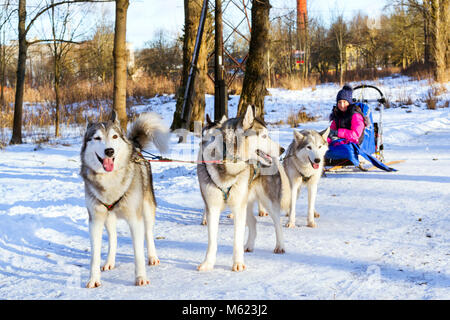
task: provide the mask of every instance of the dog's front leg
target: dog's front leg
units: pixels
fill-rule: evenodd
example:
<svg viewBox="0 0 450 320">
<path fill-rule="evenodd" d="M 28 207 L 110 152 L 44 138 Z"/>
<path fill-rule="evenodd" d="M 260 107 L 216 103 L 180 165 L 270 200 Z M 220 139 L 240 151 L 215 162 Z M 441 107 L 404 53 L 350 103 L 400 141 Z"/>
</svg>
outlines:
<svg viewBox="0 0 450 320">
<path fill-rule="evenodd" d="M 274 250 L 274 253 L 279 254 L 284 254 L 285 252 L 284 243 L 284 239 L 282 227 L 280 219 L 280 210 L 277 206 L 275 209 L 273 205 L 270 212 L 269 210 L 269 212 L 274 224 L 276 235 L 276 246 Z"/>
<path fill-rule="evenodd" d="M 115 260 L 117 248 L 117 238 L 116 221 L 117 219 L 115 214 L 113 213 L 109 213 L 106 219 L 106 228 L 108 233 L 109 247 L 107 259 L 105 264 L 102 268 L 103 271 L 111 270 L 114 269 L 115 265 Z"/>
<path fill-rule="evenodd" d="M 235 217 L 234 226 L 234 237 L 233 258 L 233 262 L 232 271 L 243 271 L 247 268 L 244 263 L 244 244 L 245 230 L 247 214 L 247 204 L 245 201 L 242 205 L 231 208 L 233 213 Z"/>
<path fill-rule="evenodd" d="M 146 275 L 145 265 L 144 242 L 144 225 L 143 221 L 139 221 L 139 219 L 143 219 L 143 217 L 138 218 L 134 217 L 128 220 L 129 225 L 132 238 L 135 258 L 135 284 L 138 286 L 142 286 L 146 285 L 150 283 Z"/>
<path fill-rule="evenodd" d="M 249 230 L 247 242 L 245 246 L 245 252 L 251 252 L 254 250 L 255 242 L 256 234 L 257 236 L 256 225 L 257 221 L 255 216 L 253 212 L 254 204 L 254 202 L 249 202 L 247 206 L 247 215 L 246 220 Z"/>
<path fill-rule="evenodd" d="M 301 179 L 297 179 L 297 181 L 292 181 L 291 196 L 291 202 L 289 214 L 289 221 L 286 225 L 286 227 L 291 228 L 295 228 L 296 212 L 296 203 L 302 183 L 302 179 L 300 178 Z"/>
<path fill-rule="evenodd" d="M 100 277 L 101 250 L 102 233 L 104 225 L 106 218 L 106 214 L 96 213 L 90 217 L 89 227 L 91 247 L 91 254 L 90 275 L 90 279 L 86 286 L 88 288 L 93 288 L 101 286 Z"/>
<path fill-rule="evenodd" d="M 312 183 L 308 183 L 308 209 L 307 226 L 313 228 L 317 227 L 317 225 L 314 220 L 315 212 L 315 204 L 317 192 L 317 183 L 312 181 L 310 182 Z"/>
<path fill-rule="evenodd" d="M 219 223 L 221 207 L 217 206 L 209 207 L 207 211 L 207 215 L 208 241 L 208 246 L 206 256 L 204 261 L 197 267 L 198 271 L 209 271 L 213 269 L 215 264 L 217 251 L 217 240 Z"/>
</svg>

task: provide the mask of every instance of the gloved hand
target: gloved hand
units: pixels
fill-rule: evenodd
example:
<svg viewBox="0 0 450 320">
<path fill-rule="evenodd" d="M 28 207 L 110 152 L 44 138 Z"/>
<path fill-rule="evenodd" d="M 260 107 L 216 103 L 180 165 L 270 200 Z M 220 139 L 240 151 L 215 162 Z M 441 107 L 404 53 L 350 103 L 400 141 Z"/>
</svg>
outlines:
<svg viewBox="0 0 450 320">
<path fill-rule="evenodd" d="M 332 141 L 339 139 L 338 135 L 338 131 L 336 130 L 330 130 L 330 132 L 328 136 Z"/>
</svg>

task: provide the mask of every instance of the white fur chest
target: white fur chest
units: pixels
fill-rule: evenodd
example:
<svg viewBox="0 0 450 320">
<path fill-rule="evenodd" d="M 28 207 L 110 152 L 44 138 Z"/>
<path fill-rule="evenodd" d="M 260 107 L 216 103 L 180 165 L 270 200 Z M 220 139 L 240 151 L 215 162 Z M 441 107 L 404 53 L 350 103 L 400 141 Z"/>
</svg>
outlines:
<svg viewBox="0 0 450 320">
<path fill-rule="evenodd" d="M 86 187 L 97 199 L 106 204 L 113 203 L 116 201 L 126 193 L 130 186 L 133 176 L 132 172 L 128 172 L 126 169 L 122 169 L 109 173 L 95 174 L 89 173 L 87 182 L 85 179 Z"/>
<path fill-rule="evenodd" d="M 293 161 L 294 165 L 297 170 L 299 174 L 298 180 L 299 179 L 313 179 L 313 180 L 321 175 L 323 168 L 323 161 L 319 164 L 319 168 L 318 169 L 314 169 L 311 164 L 308 158 L 306 161 L 301 161 L 295 157 L 294 157 Z"/>
</svg>

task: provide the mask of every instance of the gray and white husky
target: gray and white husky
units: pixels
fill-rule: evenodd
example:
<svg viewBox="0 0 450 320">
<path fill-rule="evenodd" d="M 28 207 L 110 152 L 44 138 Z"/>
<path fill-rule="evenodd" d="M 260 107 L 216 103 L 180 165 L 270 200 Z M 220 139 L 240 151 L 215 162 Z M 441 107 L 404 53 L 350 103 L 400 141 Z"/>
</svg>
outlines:
<svg viewBox="0 0 450 320">
<path fill-rule="evenodd" d="M 315 204 L 318 184 L 323 171 L 324 161 L 324 156 L 328 149 L 327 138 L 329 134 L 329 127 L 325 131 L 319 132 L 312 130 L 304 130 L 300 132 L 294 130 L 294 138 L 292 142 L 289 146 L 283 161 L 283 166 L 290 181 L 291 193 L 291 199 L 289 217 L 289 221 L 286 226 L 290 228 L 295 227 L 296 203 L 302 185 L 306 184 L 308 191 L 308 201 L 307 226 L 313 228 L 317 226 L 313 218 L 320 216 L 315 210 Z"/>
<path fill-rule="evenodd" d="M 244 116 L 225 120 L 210 127 L 208 133 L 211 137 L 202 140 L 199 159 L 207 162 L 197 165 L 197 172 L 201 192 L 205 205 L 205 209 L 208 228 L 208 247 L 205 259 L 198 267 L 199 271 L 213 270 L 216 260 L 218 225 L 221 211 L 228 205 L 234 217 L 234 229 L 233 260 L 232 271 L 242 271 L 246 269 L 244 262 L 244 245 L 245 229 L 247 218 L 247 205 L 252 195 L 251 191 L 252 185 L 256 177 L 255 166 L 257 162 L 268 167 L 272 167 L 273 159 L 279 157 L 282 150 L 279 144 L 270 139 L 266 125 L 254 116 L 253 108 L 249 105 Z M 207 161 L 217 159 L 226 159 L 221 163 L 212 163 Z M 283 245 L 279 244 L 279 252 L 283 251 Z M 253 249 L 248 244 L 245 249 Z M 279 215 L 275 220 L 279 221 Z"/>
<path fill-rule="evenodd" d="M 147 242 L 149 265 L 155 265 L 159 264 L 154 243 L 153 232 L 156 205 L 153 188 L 151 168 L 149 162 L 144 159 L 140 153 L 140 149 L 152 141 L 162 153 L 168 150 L 169 129 L 163 125 L 159 116 L 155 113 L 149 113 L 143 114 L 133 123 L 127 136 L 123 132 L 114 112 L 109 122 L 88 123 L 81 152 L 81 173 L 85 186 L 85 200 L 89 215 L 89 227 L 91 246 L 90 278 L 86 286 L 92 288 L 100 286 L 100 269 L 102 232 L 105 224 L 109 238 L 109 250 L 106 262 L 102 271 L 114 269 L 117 245 L 116 218 L 124 218 L 129 225 L 133 242 L 135 261 L 135 284 L 139 286 L 148 284 L 145 267 L 144 238 Z"/>
</svg>

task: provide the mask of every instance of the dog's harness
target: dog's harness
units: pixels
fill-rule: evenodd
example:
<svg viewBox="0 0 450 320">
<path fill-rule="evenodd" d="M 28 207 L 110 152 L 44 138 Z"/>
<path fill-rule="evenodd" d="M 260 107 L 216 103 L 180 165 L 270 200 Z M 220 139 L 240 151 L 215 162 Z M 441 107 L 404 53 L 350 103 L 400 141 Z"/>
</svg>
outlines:
<svg viewBox="0 0 450 320">
<path fill-rule="evenodd" d="M 232 188 L 234 184 L 229 187 L 225 190 L 216 184 L 209 173 L 207 169 L 205 163 L 205 170 L 208 175 L 210 179 L 214 184 L 223 194 L 223 200 L 226 201 L 228 200 L 231 189 Z M 256 166 L 253 166 L 253 174 L 250 180 L 249 181 L 249 185 L 259 176 L 261 168 L 260 167 L 260 163 L 258 162 Z"/>
<path fill-rule="evenodd" d="M 118 200 L 113 203 L 109 205 L 104 203 L 98 199 L 97 200 L 104 206 L 105 206 L 108 211 L 114 210 L 112 209 L 121 201 L 124 196 L 123 194 Z"/>
<path fill-rule="evenodd" d="M 312 176 L 307 177 L 301 172 L 297 169 L 297 170 L 302 177 L 302 181 L 304 182 L 308 182 Z"/>
<path fill-rule="evenodd" d="M 303 174 L 298 168 L 296 163 L 295 162 L 294 160 L 294 164 L 295 168 L 300 175 L 301 175 L 302 179 L 303 182 L 307 182 L 311 179 L 312 175 L 308 177 Z M 282 161 L 284 161 L 284 160 L 293 156 L 294 156 L 293 154 L 291 155 L 286 155 Z"/>
</svg>

